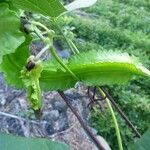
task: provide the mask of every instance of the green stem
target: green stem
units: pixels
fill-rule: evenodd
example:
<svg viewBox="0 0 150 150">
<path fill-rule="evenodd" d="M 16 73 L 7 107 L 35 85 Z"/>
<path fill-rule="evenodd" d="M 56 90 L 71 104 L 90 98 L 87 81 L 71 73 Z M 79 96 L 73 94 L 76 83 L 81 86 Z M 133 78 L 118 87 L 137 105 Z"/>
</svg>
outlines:
<svg viewBox="0 0 150 150">
<path fill-rule="evenodd" d="M 43 42 L 45 40 L 45 38 L 42 34 L 40 30 L 35 26 L 34 29 L 34 31 L 40 39 L 42 39 Z"/>
<path fill-rule="evenodd" d="M 102 97 L 104 100 L 106 97 L 106 95 L 101 88 L 97 86 L 97 88 L 99 92 L 99 93 Z"/>
<path fill-rule="evenodd" d="M 67 35 L 64 34 L 56 20 L 54 20 L 52 21 L 56 24 L 55 25 L 58 29 L 60 33 L 61 33 L 65 40 L 68 45 L 73 53 L 74 54 L 78 54 L 79 52 L 79 51 L 72 41 L 65 36 Z"/>
<path fill-rule="evenodd" d="M 30 23 L 36 26 L 38 26 L 44 29 L 48 34 L 54 31 L 48 29 L 46 26 L 39 22 L 33 21 Z"/>
<path fill-rule="evenodd" d="M 112 117 L 115 127 L 116 134 L 118 142 L 119 150 L 123 150 L 122 141 L 119 128 L 116 117 L 110 102 L 108 98 L 106 98 L 106 102 L 108 106 L 111 113 Z M 105 96 L 105 94 L 102 90 L 101 88 L 97 87 L 99 92 L 100 92 L 100 95 L 102 92 Z"/>
<path fill-rule="evenodd" d="M 77 54 L 81 53 L 79 51 L 73 42 L 69 39 L 69 42 L 72 48 L 75 52 Z"/>
<path fill-rule="evenodd" d="M 69 69 L 63 61 L 57 54 L 53 47 L 51 45 L 50 50 L 50 51 L 52 55 L 64 69 L 69 73 L 70 73 L 73 78 L 78 81 L 79 80 L 77 76 Z M 41 38 L 46 45 L 47 45 L 46 48 L 50 46 L 51 44 L 52 43 L 50 38 L 48 36 L 48 39 L 44 39 L 46 38 L 41 34 L 40 30 L 36 27 L 35 26 L 35 31 L 37 35 Z M 47 33 L 51 33 L 51 31 L 44 25 L 38 22 L 32 22 L 33 24 L 41 27 L 45 29 Z M 45 52 L 45 49 L 41 51 L 40 56 Z"/>
<path fill-rule="evenodd" d="M 46 45 L 36 56 L 35 59 L 36 61 L 39 60 L 42 55 L 50 48 L 50 45 Z"/>
<path fill-rule="evenodd" d="M 77 76 L 69 69 L 61 59 L 57 54 L 53 47 L 52 48 L 51 46 L 50 51 L 53 56 L 58 62 L 67 72 L 71 74 L 74 79 L 78 81 L 79 80 Z"/>
</svg>

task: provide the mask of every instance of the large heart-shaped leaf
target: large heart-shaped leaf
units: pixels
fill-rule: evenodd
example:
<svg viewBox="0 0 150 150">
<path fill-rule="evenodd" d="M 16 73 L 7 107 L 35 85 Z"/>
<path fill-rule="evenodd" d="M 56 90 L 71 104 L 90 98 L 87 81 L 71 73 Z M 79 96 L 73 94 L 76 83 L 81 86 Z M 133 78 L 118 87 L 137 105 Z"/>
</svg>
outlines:
<svg viewBox="0 0 150 150">
<path fill-rule="evenodd" d="M 20 27 L 20 20 L 18 16 L 11 10 L 10 10 L 8 5 L 4 3 L 3 3 L 1 4 L 0 5 L 0 64 L 2 61 L 2 57 L 7 54 L 15 52 L 15 51 L 17 48 L 19 46 L 24 42 L 25 38 L 23 34 L 19 31 Z"/>
<path fill-rule="evenodd" d="M 60 0 L 13 0 L 13 2 L 18 8 L 32 12 L 40 13 L 46 16 L 52 17 L 56 17 L 58 16 L 65 11 L 67 10 L 63 7 L 63 5 L 58 1 Z"/>
<path fill-rule="evenodd" d="M 31 41 L 31 37 L 28 36 L 26 39 L 26 41 L 20 46 L 16 49 L 15 53 L 5 55 L 3 58 L 3 60 L 1 64 L 1 72 L 3 72 L 6 80 L 9 84 L 15 85 L 16 88 L 23 88 L 23 83 L 20 77 L 21 75 L 21 71 L 24 65 L 25 67 L 27 59 L 29 56 L 29 45 Z"/>
<path fill-rule="evenodd" d="M 69 150 L 69 147 L 65 144 L 53 141 L 48 140 L 48 139 L 32 138 L 28 138 L 18 137 L 14 136 L 1 133 L 0 134 L 0 149 L 3 150 Z"/>
<path fill-rule="evenodd" d="M 78 9 L 87 7 L 91 6 L 97 2 L 97 0 L 76 0 L 71 3 L 67 5 L 66 4 L 66 8 L 68 11 L 72 11 Z"/>
</svg>

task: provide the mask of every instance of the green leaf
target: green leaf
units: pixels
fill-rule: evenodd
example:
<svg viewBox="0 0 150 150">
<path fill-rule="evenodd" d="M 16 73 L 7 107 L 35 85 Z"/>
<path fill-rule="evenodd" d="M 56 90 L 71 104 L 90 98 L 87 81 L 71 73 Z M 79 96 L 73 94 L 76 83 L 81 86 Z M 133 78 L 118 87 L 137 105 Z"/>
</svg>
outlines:
<svg viewBox="0 0 150 150">
<path fill-rule="evenodd" d="M 24 42 L 25 38 L 23 34 L 24 33 L 21 33 L 19 29 L 20 29 L 20 20 L 18 16 L 11 10 L 10 10 L 8 5 L 4 3 L 0 4 L 0 64 L 2 61 L 2 57 L 7 54 L 9 54 L 15 52 L 16 49 Z"/>
<path fill-rule="evenodd" d="M 150 129 L 138 140 L 137 140 L 135 144 L 132 144 L 130 149 L 128 150 L 149 150 L 150 148 Z"/>
<path fill-rule="evenodd" d="M 96 3 L 98 1 L 96 0 L 76 0 L 71 3 L 65 6 L 68 11 L 73 11 L 77 9 L 88 7 L 89 7 Z"/>
<path fill-rule="evenodd" d="M 29 45 L 31 41 L 31 38 L 29 36 L 25 39 L 27 40 L 17 49 L 15 53 L 10 54 L 6 55 L 3 57 L 3 61 L 1 65 L 1 70 L 4 74 L 6 81 L 10 84 L 16 87 L 17 88 L 23 88 L 24 86 L 24 85 L 20 77 L 21 75 L 21 71 L 24 65 L 25 67 L 27 59 L 29 56 Z"/>
<path fill-rule="evenodd" d="M 60 0 L 13 0 L 13 2 L 18 8 L 32 12 L 34 12 L 42 14 L 46 16 L 53 17 L 57 17 L 62 13 L 66 11 L 66 10 L 63 6 L 59 1 Z"/>
<path fill-rule="evenodd" d="M 69 150 L 69 147 L 65 144 L 54 141 L 48 140 L 48 139 L 32 138 L 26 138 L 14 136 L 1 133 L 0 134 L 0 149 L 3 150 Z"/>
</svg>

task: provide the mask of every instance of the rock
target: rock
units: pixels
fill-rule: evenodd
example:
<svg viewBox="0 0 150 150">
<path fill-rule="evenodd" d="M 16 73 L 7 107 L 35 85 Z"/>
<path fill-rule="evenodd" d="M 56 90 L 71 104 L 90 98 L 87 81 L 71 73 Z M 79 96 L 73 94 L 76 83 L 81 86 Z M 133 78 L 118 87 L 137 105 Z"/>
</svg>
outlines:
<svg viewBox="0 0 150 150">
<path fill-rule="evenodd" d="M 108 144 L 104 138 L 100 136 L 97 136 L 97 138 L 103 146 L 105 150 L 111 150 L 110 146 Z"/>
<path fill-rule="evenodd" d="M 59 132 L 64 131 L 69 128 L 68 120 L 67 117 L 63 117 L 59 119 L 58 123 L 59 125 L 59 129 L 58 130 Z"/>
<path fill-rule="evenodd" d="M 20 123 L 20 121 L 18 121 L 14 118 L 8 118 L 7 120 L 7 124 L 8 132 L 14 134 L 16 134 L 20 136 L 24 136 L 24 132 Z"/>
<path fill-rule="evenodd" d="M 53 124 L 49 124 L 47 125 L 46 125 L 45 129 L 48 135 L 50 135 L 54 134 L 55 130 L 54 132 Z"/>
<path fill-rule="evenodd" d="M 58 110 L 60 113 L 63 112 L 64 112 L 68 109 L 67 108 L 66 104 L 62 101 L 55 101 L 53 105 L 54 109 Z"/>
<path fill-rule="evenodd" d="M 33 51 L 31 51 L 33 55 L 36 54 L 37 54 L 37 52 L 41 51 L 41 50 L 44 46 L 43 42 L 37 41 L 33 41 L 31 45 L 30 44 L 30 49 Z"/>
<path fill-rule="evenodd" d="M 11 101 L 20 96 L 25 92 L 23 91 L 18 91 L 11 89 L 8 91 L 7 90 L 6 101 L 7 103 L 11 103 Z"/>
<path fill-rule="evenodd" d="M 4 81 L 4 79 L 2 73 L 0 73 L 0 86 L 1 92 L 4 91 L 5 91 L 6 87 L 6 85 Z"/>
<path fill-rule="evenodd" d="M 0 105 L 3 106 L 6 104 L 6 99 L 2 96 L 0 94 L 1 99 L 0 100 Z"/>
<path fill-rule="evenodd" d="M 22 110 L 26 110 L 27 112 L 28 105 L 29 105 L 26 99 L 24 98 L 17 98 L 17 100 L 19 103 Z"/>
<path fill-rule="evenodd" d="M 73 92 L 68 90 L 67 93 L 65 93 L 68 98 L 72 100 L 76 100 L 81 98 L 81 95 L 78 93 L 71 93 Z"/>
<path fill-rule="evenodd" d="M 59 111 L 57 110 L 52 110 L 49 112 L 49 116 L 52 120 L 57 121 L 59 118 Z"/>
<path fill-rule="evenodd" d="M 59 119 L 59 111 L 57 110 L 52 110 L 49 112 L 44 112 L 43 116 L 43 120 L 47 120 L 45 121 L 50 122 L 48 121 L 53 122 Z"/>
<path fill-rule="evenodd" d="M 97 135 L 98 131 L 94 128 L 90 127 L 92 131 L 93 134 L 96 135 Z"/>
</svg>

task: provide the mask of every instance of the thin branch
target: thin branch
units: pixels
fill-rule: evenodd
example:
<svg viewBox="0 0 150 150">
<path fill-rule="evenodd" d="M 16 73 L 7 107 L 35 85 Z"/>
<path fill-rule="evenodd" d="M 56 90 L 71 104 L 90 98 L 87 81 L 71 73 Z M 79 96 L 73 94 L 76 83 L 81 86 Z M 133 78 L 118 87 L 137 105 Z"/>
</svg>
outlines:
<svg viewBox="0 0 150 150">
<path fill-rule="evenodd" d="M 56 138 L 60 135 L 63 135 L 69 133 L 74 127 L 75 129 L 75 125 L 76 126 L 78 122 L 74 123 L 72 123 L 69 128 L 60 132 L 58 132 L 54 134 L 49 136 L 51 138 Z"/>
<path fill-rule="evenodd" d="M 105 94 L 111 102 L 113 106 L 120 115 L 122 118 L 123 120 L 124 118 L 126 124 L 130 129 L 131 127 L 131 129 L 136 136 L 136 137 L 140 138 L 141 136 L 141 135 L 134 125 L 133 124 L 129 119 L 127 116 L 120 107 L 115 101 L 113 98 L 104 87 L 101 87 L 101 91 L 102 89 L 101 93 L 103 91 L 104 94 L 102 94 L 101 97 L 103 97 L 102 95 L 104 95 Z M 99 102 L 97 101 L 102 100 L 100 99 L 95 99 L 95 98 L 94 94 L 95 95 L 94 93 L 92 97 L 90 94 L 90 90 L 88 86 L 88 95 L 91 101 L 90 104 L 92 103 Z M 100 104 L 98 103 L 97 103 L 98 105 Z M 95 93 L 94 90 L 93 92 Z M 103 100 L 103 98 L 102 99 Z"/>
<path fill-rule="evenodd" d="M 34 31 L 41 40 L 42 38 L 42 41 L 45 41 L 45 38 L 39 29 L 35 26 L 34 29 Z"/>
<path fill-rule="evenodd" d="M 0 116 L 1 115 L 8 117 L 13 118 L 18 120 L 27 121 L 31 123 L 37 124 L 42 123 L 46 123 L 44 122 L 39 122 L 32 120 L 28 120 L 24 118 L 14 115 L 8 113 L 2 112 L 0 112 Z"/>
<path fill-rule="evenodd" d="M 40 59 L 40 58 L 50 47 L 50 45 L 46 45 L 46 47 L 45 47 L 37 54 L 35 58 L 36 60 Z"/>
<path fill-rule="evenodd" d="M 88 135 L 93 141 L 98 148 L 100 150 L 106 150 L 97 138 L 88 127 L 84 121 L 80 116 L 79 114 L 71 104 L 69 101 L 69 100 L 65 95 L 63 91 L 58 91 L 58 92 L 62 98 L 66 103 L 67 105 L 71 110 L 77 118 L 81 125 Z"/>
<path fill-rule="evenodd" d="M 78 77 L 69 69 L 63 61 L 58 55 L 52 46 L 50 49 L 50 51 L 52 55 L 63 68 L 76 80 L 79 81 Z"/>
<path fill-rule="evenodd" d="M 119 150 L 123 150 L 122 139 L 120 134 L 120 130 L 118 124 L 114 111 L 112 107 L 109 99 L 107 98 L 105 99 L 109 109 L 111 113 L 112 117 L 115 127 L 116 134 L 118 142 Z M 102 94 L 105 98 L 105 94 L 101 88 L 97 87 L 100 94 Z"/>
<path fill-rule="evenodd" d="M 141 136 L 141 135 L 134 125 L 132 123 L 128 118 L 124 112 L 123 112 L 119 106 L 112 97 L 106 90 L 105 88 L 102 88 L 103 91 L 111 102 L 114 107 L 125 121 L 128 126 L 132 129 L 136 136 L 140 138 Z"/>
<path fill-rule="evenodd" d="M 79 80 L 77 76 L 69 69 L 60 57 L 59 57 L 54 48 L 52 45 L 52 39 L 49 39 L 53 37 L 49 37 L 45 39 L 43 35 L 42 35 L 40 30 L 35 26 L 34 28 L 36 28 L 34 30 L 35 32 L 41 39 L 44 43 L 45 44 L 49 46 L 50 47 L 50 51 L 52 55 L 61 66 L 71 75 L 74 79 L 78 81 Z M 46 30 L 48 34 L 52 32 L 51 30 L 50 30 L 44 25 L 38 22 L 32 22 L 33 24 L 38 25 L 42 27 Z M 45 52 L 45 49 L 44 50 Z"/>
<path fill-rule="evenodd" d="M 49 34 L 50 33 L 54 33 L 54 31 L 49 29 L 43 24 L 39 22 L 33 21 L 31 21 L 31 25 L 32 24 L 36 26 L 38 26 L 42 28 Z"/>
<path fill-rule="evenodd" d="M 66 36 L 61 29 L 61 28 L 57 22 L 56 20 L 53 20 L 55 24 L 55 25 L 64 38 L 69 47 L 73 53 L 74 54 L 78 54 L 79 52 L 79 51 L 72 41 L 66 37 Z"/>
</svg>

